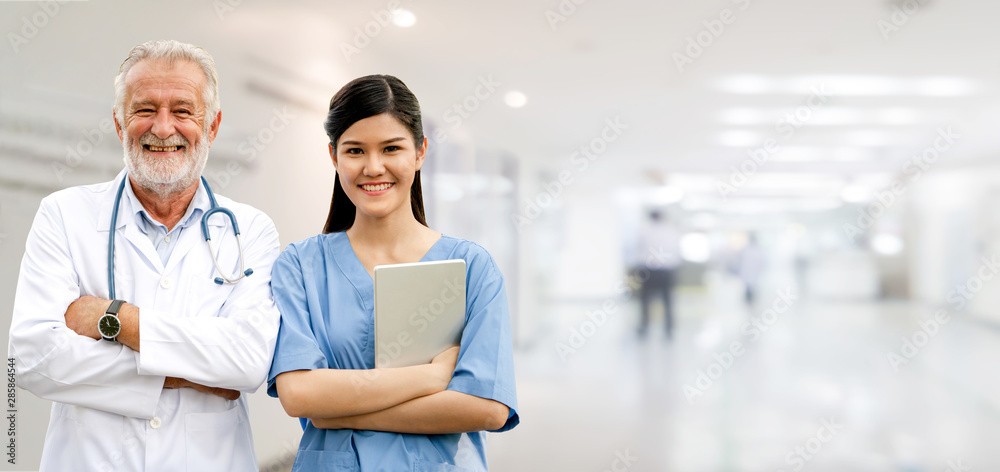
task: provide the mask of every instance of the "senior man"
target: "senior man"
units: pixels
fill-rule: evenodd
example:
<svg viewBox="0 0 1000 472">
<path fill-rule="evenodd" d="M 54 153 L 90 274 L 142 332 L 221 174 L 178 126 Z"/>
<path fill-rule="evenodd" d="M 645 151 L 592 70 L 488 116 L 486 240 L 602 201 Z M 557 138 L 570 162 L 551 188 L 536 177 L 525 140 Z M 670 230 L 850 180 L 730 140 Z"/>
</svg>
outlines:
<svg viewBox="0 0 1000 472">
<path fill-rule="evenodd" d="M 217 75 L 212 57 L 204 49 L 174 41 L 152 41 L 133 47 L 115 79 L 114 122 L 124 149 L 125 169 L 111 182 L 62 190 L 43 199 L 28 236 L 17 287 L 9 344 L 19 386 L 53 403 L 41 461 L 41 471 L 246 471 L 257 470 L 244 393 L 256 390 L 266 378 L 280 321 L 270 290 L 270 269 L 281 248 L 273 222 L 259 210 L 210 193 L 200 177 L 221 121 Z M 216 206 L 231 209 L 232 219 L 225 211 L 211 212 Z"/>
</svg>

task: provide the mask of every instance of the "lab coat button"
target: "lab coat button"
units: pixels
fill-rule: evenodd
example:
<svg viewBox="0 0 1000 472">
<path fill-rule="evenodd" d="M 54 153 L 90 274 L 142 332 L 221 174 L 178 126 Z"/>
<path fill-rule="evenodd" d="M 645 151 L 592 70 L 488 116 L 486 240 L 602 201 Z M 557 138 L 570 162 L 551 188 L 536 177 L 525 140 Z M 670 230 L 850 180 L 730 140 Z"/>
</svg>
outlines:
<svg viewBox="0 0 1000 472">
<path fill-rule="evenodd" d="M 159 417 L 155 417 L 149 421 L 149 426 L 155 429 L 159 428 L 162 424 L 162 422 L 160 418 Z"/>
<path fill-rule="evenodd" d="M 161 288 L 166 289 L 170 289 L 172 285 L 172 284 L 169 278 L 163 278 L 160 283 Z"/>
</svg>

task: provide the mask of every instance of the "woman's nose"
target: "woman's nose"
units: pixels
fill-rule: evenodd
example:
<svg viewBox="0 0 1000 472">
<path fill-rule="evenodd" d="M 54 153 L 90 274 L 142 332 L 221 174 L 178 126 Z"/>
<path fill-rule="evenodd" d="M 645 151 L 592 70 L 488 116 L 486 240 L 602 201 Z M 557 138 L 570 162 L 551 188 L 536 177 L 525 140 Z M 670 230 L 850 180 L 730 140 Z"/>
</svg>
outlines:
<svg viewBox="0 0 1000 472">
<path fill-rule="evenodd" d="M 369 177 L 376 176 L 383 174 L 385 170 L 381 155 L 377 153 L 371 153 L 366 161 L 364 169 L 364 174 Z"/>
</svg>

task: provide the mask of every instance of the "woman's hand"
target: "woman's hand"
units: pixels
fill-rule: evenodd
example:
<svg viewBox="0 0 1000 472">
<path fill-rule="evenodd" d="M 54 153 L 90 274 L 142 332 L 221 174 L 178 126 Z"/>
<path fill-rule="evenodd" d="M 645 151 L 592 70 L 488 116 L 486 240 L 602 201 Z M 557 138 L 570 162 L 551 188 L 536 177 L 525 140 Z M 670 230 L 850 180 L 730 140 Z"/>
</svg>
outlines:
<svg viewBox="0 0 1000 472">
<path fill-rule="evenodd" d="M 440 386 L 440 391 L 445 390 L 450 382 L 456 366 L 460 347 L 454 346 L 439 354 L 433 358 L 430 364 L 433 368 L 434 376 Z"/>
</svg>

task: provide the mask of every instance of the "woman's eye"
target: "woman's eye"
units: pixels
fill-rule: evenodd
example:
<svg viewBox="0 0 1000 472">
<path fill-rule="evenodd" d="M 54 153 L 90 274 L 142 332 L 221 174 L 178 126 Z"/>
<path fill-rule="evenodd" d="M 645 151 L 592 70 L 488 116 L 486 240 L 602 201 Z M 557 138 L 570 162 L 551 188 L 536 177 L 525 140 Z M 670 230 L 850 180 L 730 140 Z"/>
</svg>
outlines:
<svg viewBox="0 0 1000 472">
<path fill-rule="evenodd" d="M 347 154 L 361 154 L 363 151 L 359 148 L 349 148 L 345 150 L 346 155 Z"/>
<path fill-rule="evenodd" d="M 385 148 L 385 152 L 393 152 L 397 151 L 401 149 L 399 146 L 388 146 Z"/>
</svg>

